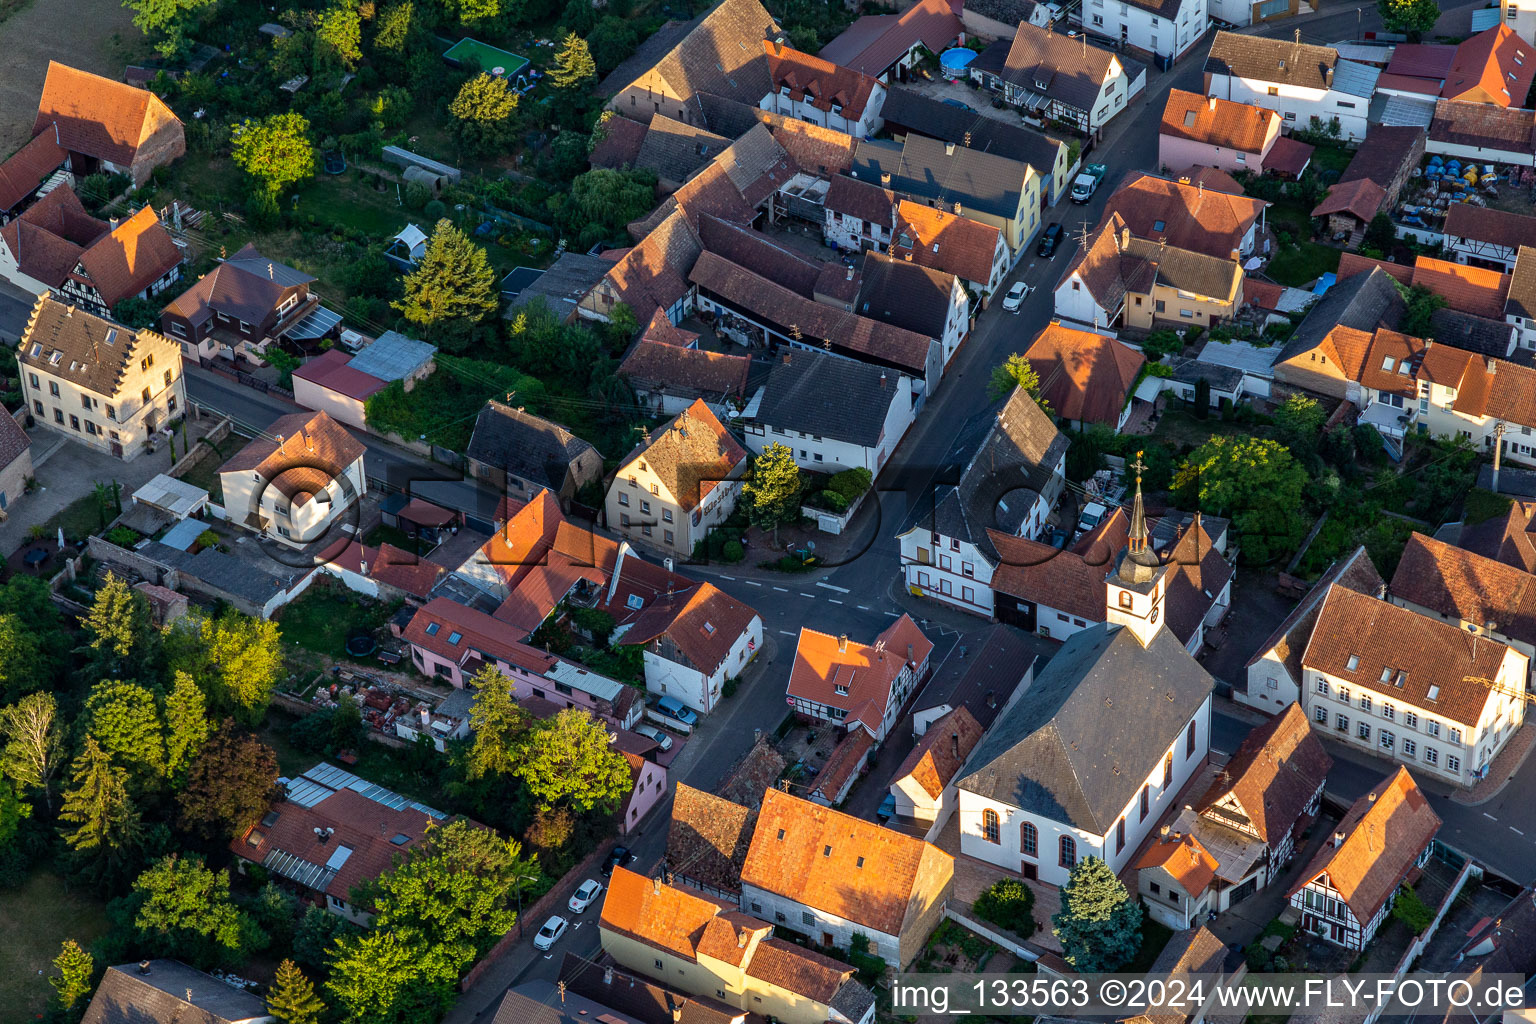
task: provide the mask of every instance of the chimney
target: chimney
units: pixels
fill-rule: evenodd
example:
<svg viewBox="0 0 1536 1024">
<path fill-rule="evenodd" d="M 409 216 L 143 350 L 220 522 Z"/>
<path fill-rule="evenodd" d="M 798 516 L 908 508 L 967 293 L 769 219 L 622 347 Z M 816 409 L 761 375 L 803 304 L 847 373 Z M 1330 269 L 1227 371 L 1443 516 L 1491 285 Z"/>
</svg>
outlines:
<svg viewBox="0 0 1536 1024">
<path fill-rule="evenodd" d="M 887 379 L 886 373 L 882 370 L 881 375 L 879 381 L 879 385 L 882 390 L 885 388 Z"/>
<path fill-rule="evenodd" d="M 985 698 L 988 708 L 996 708 L 997 704 L 994 690 L 988 690 Z"/>
<path fill-rule="evenodd" d="M 783 39 L 776 39 L 774 42 L 774 51 L 776 56 L 783 56 Z"/>
<path fill-rule="evenodd" d="M 1486 358 L 1486 369 L 1488 374 L 1493 375 L 1497 373 L 1497 360 L 1491 356 Z"/>
<path fill-rule="evenodd" d="M 904 255 L 904 260 L 909 263 L 913 262 L 913 254 L 909 249 Z M 851 275 L 851 269 L 850 272 Z"/>
<path fill-rule="evenodd" d="M 848 267 L 846 270 L 846 275 L 845 280 L 850 281 L 854 280 L 855 273 L 854 268 Z"/>
<path fill-rule="evenodd" d="M 738 930 L 738 948 L 745 948 L 748 942 L 749 934 L 745 929 Z"/>
<path fill-rule="evenodd" d="M 784 365 L 790 365 L 792 353 L 787 348 L 783 353 L 783 357 L 782 361 Z"/>
<path fill-rule="evenodd" d="M 947 142 L 945 145 L 945 150 L 946 156 L 953 156 L 955 148 L 955 143 L 951 142 Z"/>
<path fill-rule="evenodd" d="M 954 211 L 956 215 L 963 215 L 963 206 L 961 202 L 957 201 L 954 204 Z"/>
<path fill-rule="evenodd" d="M 1334 832 L 1332 843 L 1333 848 L 1339 848 L 1343 843 L 1345 839 L 1345 834 L 1341 831 Z"/>
<path fill-rule="evenodd" d="M 368 563 L 366 559 L 360 559 L 360 566 L 359 575 L 366 576 L 368 572 Z"/>
<path fill-rule="evenodd" d="M 847 651 L 848 638 L 846 634 L 841 634 L 838 638 L 838 651 L 844 653 Z"/>
<path fill-rule="evenodd" d="M 1376 595 L 1379 600 L 1386 600 L 1388 591 L 1387 583 L 1383 582 L 1378 585 Z"/>
<path fill-rule="evenodd" d="M 606 985 L 610 985 L 613 983 L 614 973 L 612 966 L 607 966 L 604 970 L 603 983 Z"/>
<path fill-rule="evenodd" d="M 1122 227 L 1121 236 L 1121 248 L 1123 249 L 1128 248 L 1131 237 L 1131 234 L 1128 227 Z"/>
<path fill-rule="evenodd" d="M 151 974 L 151 961 L 147 959 L 140 961 L 138 965 L 138 973 L 141 975 L 147 975 Z"/>
<path fill-rule="evenodd" d="M 662 883 L 659 876 L 653 879 L 653 894 L 659 895 Z"/>
<path fill-rule="evenodd" d="M 1166 838 L 1170 835 L 1170 827 L 1167 825 L 1162 825 L 1159 830 L 1159 837 Z"/>
<path fill-rule="evenodd" d="M 1216 109 L 1217 99 L 1214 95 L 1208 98 L 1209 111 L 1214 112 Z"/>
<path fill-rule="evenodd" d="M 951 739 L 951 746 L 952 756 L 958 760 L 960 756 L 959 741 L 958 732 L 952 732 Z"/>
<path fill-rule="evenodd" d="M 907 661 L 910 665 L 914 660 L 914 645 L 911 643 L 907 643 Z"/>
<path fill-rule="evenodd" d="M 891 182 L 891 175 L 887 171 L 880 174 L 881 185 L 885 187 L 889 186 Z"/>
</svg>

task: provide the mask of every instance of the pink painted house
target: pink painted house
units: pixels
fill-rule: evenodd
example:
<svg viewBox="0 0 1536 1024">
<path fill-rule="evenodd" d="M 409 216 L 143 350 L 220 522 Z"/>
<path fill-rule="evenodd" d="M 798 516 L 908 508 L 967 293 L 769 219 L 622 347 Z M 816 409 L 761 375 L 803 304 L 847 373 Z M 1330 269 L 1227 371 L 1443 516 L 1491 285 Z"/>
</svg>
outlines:
<svg viewBox="0 0 1536 1024">
<path fill-rule="evenodd" d="M 442 597 L 433 599 L 413 616 L 401 635 L 411 645 L 413 662 L 419 670 L 461 688 L 486 665 L 491 665 L 510 679 L 519 702 L 529 698 L 547 699 L 562 708 L 584 708 L 619 729 L 627 729 L 638 721 L 644 707 L 638 690 L 511 638 L 516 629 L 491 616 Z"/>
<path fill-rule="evenodd" d="M 1245 170 L 1262 174 L 1265 160 L 1281 133 L 1282 118 L 1276 111 L 1176 89 L 1170 91 L 1160 130 L 1159 145 L 1159 164 L 1178 176 L 1198 167 L 1214 167 L 1230 173 Z"/>
</svg>

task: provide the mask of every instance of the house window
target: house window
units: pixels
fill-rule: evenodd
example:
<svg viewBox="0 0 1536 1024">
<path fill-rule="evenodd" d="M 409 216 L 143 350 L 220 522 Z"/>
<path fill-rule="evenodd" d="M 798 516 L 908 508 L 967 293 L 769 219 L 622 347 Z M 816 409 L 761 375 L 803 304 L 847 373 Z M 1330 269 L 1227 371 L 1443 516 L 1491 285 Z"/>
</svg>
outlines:
<svg viewBox="0 0 1536 1024">
<path fill-rule="evenodd" d="M 1426 747 L 1424 754 L 1424 760 L 1427 764 L 1434 765 L 1438 764 L 1438 752 L 1436 748 L 1432 747 Z"/>
<path fill-rule="evenodd" d="M 1319 678 L 1316 682 L 1315 688 L 1317 693 L 1324 695 L 1328 695 L 1330 689 L 1329 684 L 1325 679 Z"/>
<path fill-rule="evenodd" d="M 1383 749 L 1392 750 L 1395 745 L 1395 734 L 1387 730 L 1381 730 L 1379 733 L 1379 744 Z"/>
<path fill-rule="evenodd" d="M 1418 724 L 1418 717 L 1416 713 L 1411 711 L 1405 712 L 1405 725 L 1410 728 L 1417 728 Z"/>
<path fill-rule="evenodd" d="M 172 373 L 170 370 L 166 370 L 163 375 L 164 385 L 168 388 L 172 383 Z"/>
<path fill-rule="evenodd" d="M 663 960 L 657 959 L 654 962 L 654 966 L 659 970 L 664 968 Z"/>
<path fill-rule="evenodd" d="M 651 509 L 648 501 L 642 499 L 640 506 L 640 510 L 642 514 L 650 514 Z"/>
<path fill-rule="evenodd" d="M 1371 712 L 1373 703 L 1372 697 L 1366 694 L 1362 694 L 1359 699 L 1359 707 L 1362 711 Z"/>
<path fill-rule="evenodd" d="M 91 407 L 91 397 L 88 395 L 81 395 L 82 407 L 88 411 Z"/>
<path fill-rule="evenodd" d="M 1405 739 L 1401 746 L 1401 752 L 1404 757 L 1411 758 L 1415 757 L 1416 747 L 1416 741 L 1409 739 Z"/>
<path fill-rule="evenodd" d="M 1329 716 L 1327 709 L 1323 707 L 1319 706 L 1314 709 L 1314 720 L 1321 724 L 1326 724 L 1328 720 Z"/>
<path fill-rule="evenodd" d="M 116 420 L 115 411 L 115 406 L 111 404 L 107 404 L 105 407 L 106 413 L 108 419 L 114 421 Z"/>
<path fill-rule="evenodd" d="M 650 483 L 650 492 L 654 495 L 659 495 L 659 485 L 655 483 Z"/>
<path fill-rule="evenodd" d="M 1452 755 L 1448 755 L 1446 759 L 1446 770 L 1450 772 L 1460 772 L 1460 762 L 1459 757 Z"/>
<path fill-rule="evenodd" d="M 1437 738 L 1440 734 L 1440 722 L 1433 720 L 1429 720 L 1426 724 L 1426 730 L 1429 735 Z"/>
<path fill-rule="evenodd" d="M 49 381 L 49 391 L 51 396 L 56 398 L 61 396 L 58 383 L 54 381 Z"/>
<path fill-rule="evenodd" d="M 1462 741 L 1462 730 L 1457 727 L 1449 727 L 1448 732 L 1448 738 L 1450 742 L 1460 744 Z"/>
<path fill-rule="evenodd" d="M 1038 846 L 1038 833 L 1036 827 L 1031 823 L 1026 821 L 1021 824 L 1020 835 L 1020 847 L 1023 854 L 1030 857 L 1036 857 Z"/>
<path fill-rule="evenodd" d="M 647 537 L 653 536 L 653 527 L 649 524 L 642 524 L 642 534 Z"/>
<path fill-rule="evenodd" d="M 673 517 L 673 513 L 671 509 L 663 509 L 662 514 L 662 518 L 664 522 L 670 523 L 674 521 Z"/>
<path fill-rule="evenodd" d="M 55 407 L 53 410 L 55 422 L 62 425 L 65 421 L 63 411 Z"/>
<path fill-rule="evenodd" d="M 31 387 L 35 390 L 41 390 L 40 383 L 38 376 L 34 373 L 30 373 L 29 375 Z"/>
<path fill-rule="evenodd" d="M 982 816 L 982 837 L 988 842 L 994 844 L 1000 844 L 1000 820 L 998 814 L 993 809 L 984 809 Z"/>
<path fill-rule="evenodd" d="M 1171 785 L 1173 773 L 1173 764 L 1174 758 L 1171 751 L 1165 757 L 1163 768 L 1163 777 L 1162 785 L 1165 790 Z"/>
<path fill-rule="evenodd" d="M 1120 591 L 1118 601 L 1120 607 L 1128 609 L 1132 607 L 1132 599 L 1130 593 L 1126 591 Z"/>
<path fill-rule="evenodd" d="M 668 529 L 664 531 L 664 539 L 666 543 L 670 545 L 675 542 L 674 534 L 673 530 Z"/>
<path fill-rule="evenodd" d="M 69 419 L 71 428 L 77 431 L 81 430 L 79 417 L 71 413 Z"/>
<path fill-rule="evenodd" d="M 1358 724 L 1356 733 L 1358 738 L 1362 740 L 1369 740 L 1371 735 L 1371 726 L 1363 722 Z"/>
<path fill-rule="evenodd" d="M 618 503 L 620 506 L 627 507 L 630 505 L 628 492 L 619 491 L 618 496 Z"/>
<path fill-rule="evenodd" d="M 1389 704 L 1384 703 L 1381 709 L 1381 714 L 1383 718 L 1390 721 L 1395 720 L 1395 707 Z"/>
<path fill-rule="evenodd" d="M 1149 811 L 1149 785 L 1144 784 L 1140 792 L 1139 821 L 1145 821 Z"/>
<path fill-rule="evenodd" d="M 33 405 L 34 405 L 35 413 L 39 416 L 44 415 L 44 407 L 40 400 L 34 400 Z"/>
<path fill-rule="evenodd" d="M 1069 869 L 1075 867 L 1077 860 L 1075 839 L 1071 836 L 1062 835 L 1059 842 L 1059 865 Z"/>
<path fill-rule="evenodd" d="M 1270 96 L 1278 96 L 1279 92 L 1278 87 L 1274 86 L 1269 86 L 1267 89 L 1267 94 Z"/>
<path fill-rule="evenodd" d="M 1196 722 L 1192 719 L 1187 727 L 1186 738 L 1186 758 L 1193 756 L 1196 749 Z"/>
<path fill-rule="evenodd" d="M 277 531 L 280 536 L 287 538 L 291 538 L 291 531 L 287 528 L 282 526 L 278 526 Z"/>
<path fill-rule="evenodd" d="M 1120 818 L 1116 824 L 1116 854 L 1123 852 L 1125 845 L 1125 818 Z"/>
<path fill-rule="evenodd" d="M 629 527 L 631 523 L 629 515 L 626 513 L 621 513 L 620 522 L 621 527 Z"/>
<path fill-rule="evenodd" d="M 974 565 L 972 562 L 964 561 L 962 563 L 962 574 L 967 577 L 974 577 Z"/>
<path fill-rule="evenodd" d="M 141 400 L 143 404 L 148 405 L 151 400 L 151 394 L 150 389 L 147 387 L 141 391 Z"/>
<path fill-rule="evenodd" d="M 806 925 L 814 925 L 816 920 L 813 914 L 807 911 L 802 911 L 802 923 Z"/>
</svg>

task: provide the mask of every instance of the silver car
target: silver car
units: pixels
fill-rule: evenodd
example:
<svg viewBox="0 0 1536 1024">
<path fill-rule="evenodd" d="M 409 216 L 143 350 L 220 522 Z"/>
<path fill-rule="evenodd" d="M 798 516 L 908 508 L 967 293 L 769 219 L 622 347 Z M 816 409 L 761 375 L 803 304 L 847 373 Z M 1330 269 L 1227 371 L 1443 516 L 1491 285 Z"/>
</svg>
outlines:
<svg viewBox="0 0 1536 1024">
<path fill-rule="evenodd" d="M 1021 281 L 1014 284 L 1007 293 L 1003 302 L 1003 307 L 1005 311 L 1018 314 L 1022 302 L 1029 292 L 1029 286 Z"/>
<path fill-rule="evenodd" d="M 551 949 L 553 945 L 564 933 L 568 926 L 567 920 L 563 917 L 557 915 L 549 918 L 534 937 L 533 944 L 536 949 L 543 951 Z"/>
<path fill-rule="evenodd" d="M 632 731 L 639 735 L 656 742 L 660 750 L 665 751 L 670 750 L 673 744 L 672 737 L 660 729 L 648 724 L 637 724 Z"/>
</svg>

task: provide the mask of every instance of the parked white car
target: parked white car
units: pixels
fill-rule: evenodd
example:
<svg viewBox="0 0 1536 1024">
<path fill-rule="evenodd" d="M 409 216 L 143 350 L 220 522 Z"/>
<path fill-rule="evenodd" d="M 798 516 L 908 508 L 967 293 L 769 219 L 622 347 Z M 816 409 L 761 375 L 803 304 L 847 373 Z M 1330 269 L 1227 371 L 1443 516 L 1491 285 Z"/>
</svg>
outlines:
<svg viewBox="0 0 1536 1024">
<path fill-rule="evenodd" d="M 645 724 L 636 724 L 632 731 L 637 734 L 657 743 L 660 750 L 665 751 L 670 750 L 673 744 L 672 737 L 662 730 L 651 725 Z"/>
<path fill-rule="evenodd" d="M 1018 313 L 1022 302 L 1029 292 L 1029 286 L 1021 281 L 1015 283 L 1008 291 L 1003 302 L 1003 307 L 1006 312 Z"/>
<path fill-rule="evenodd" d="M 534 937 L 533 944 L 535 948 L 542 951 L 551 949 L 568 928 L 568 921 L 562 917 L 557 915 L 549 918 Z"/>
<path fill-rule="evenodd" d="M 568 902 L 568 907 L 573 913 L 581 914 L 596 901 L 602 890 L 602 885 L 596 880 L 588 879 L 574 892 Z"/>
</svg>

